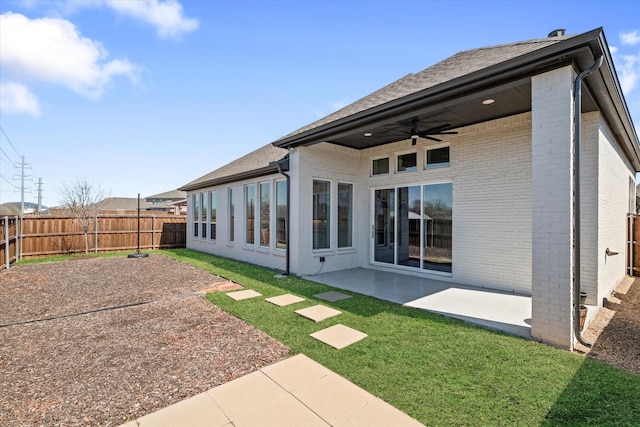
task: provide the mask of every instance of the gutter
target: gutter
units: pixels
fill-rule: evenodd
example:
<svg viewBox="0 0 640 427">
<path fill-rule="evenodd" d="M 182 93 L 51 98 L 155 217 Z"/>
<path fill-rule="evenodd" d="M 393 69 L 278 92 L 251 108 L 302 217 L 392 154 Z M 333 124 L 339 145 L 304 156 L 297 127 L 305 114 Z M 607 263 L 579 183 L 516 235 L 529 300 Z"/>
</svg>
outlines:
<svg viewBox="0 0 640 427">
<path fill-rule="evenodd" d="M 588 68 L 579 73 L 574 83 L 574 154 L 574 173 L 573 177 L 574 195 L 574 212 L 573 216 L 575 232 L 574 241 L 575 246 L 574 253 L 574 281 L 573 285 L 574 303 L 574 313 L 573 320 L 575 338 L 583 345 L 590 348 L 592 344 L 584 339 L 581 334 L 581 330 L 579 322 L 580 316 L 580 306 L 579 299 L 580 293 L 581 241 L 580 236 L 581 232 L 580 185 L 580 160 L 581 138 L 581 97 L 582 82 L 584 78 L 599 68 L 603 62 L 603 55 L 599 54 L 596 58 L 594 63 Z"/>
<path fill-rule="evenodd" d="M 287 187 L 287 192 L 286 196 L 287 198 L 286 221 L 285 225 L 286 225 L 285 235 L 286 243 L 286 251 L 285 255 L 286 261 L 286 266 L 285 275 L 290 275 L 290 209 L 291 205 L 290 200 L 290 189 L 291 185 L 290 184 L 291 178 L 285 171 L 289 172 L 290 168 L 289 157 L 287 156 L 277 162 L 277 167 L 279 173 L 286 177 Z"/>
</svg>

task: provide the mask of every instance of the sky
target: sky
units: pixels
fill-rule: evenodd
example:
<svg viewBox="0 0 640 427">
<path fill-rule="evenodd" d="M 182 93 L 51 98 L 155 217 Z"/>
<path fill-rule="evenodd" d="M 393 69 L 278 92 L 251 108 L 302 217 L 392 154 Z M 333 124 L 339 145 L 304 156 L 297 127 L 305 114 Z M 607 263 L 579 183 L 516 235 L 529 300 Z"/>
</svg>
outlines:
<svg viewBox="0 0 640 427">
<path fill-rule="evenodd" d="M 85 180 L 111 197 L 150 196 L 177 188 L 338 109 L 410 73 L 418 72 L 460 51 L 500 44 L 545 37 L 554 29 L 563 28 L 572 35 L 603 27 L 634 124 L 640 130 L 640 2 L 634 0 L 576 1 L 298 1 L 109 0 L 0 0 L 0 203 L 20 200 L 21 163 L 24 156 L 27 202 L 36 202 L 40 178 L 44 206 L 59 205 L 61 188 Z"/>
</svg>

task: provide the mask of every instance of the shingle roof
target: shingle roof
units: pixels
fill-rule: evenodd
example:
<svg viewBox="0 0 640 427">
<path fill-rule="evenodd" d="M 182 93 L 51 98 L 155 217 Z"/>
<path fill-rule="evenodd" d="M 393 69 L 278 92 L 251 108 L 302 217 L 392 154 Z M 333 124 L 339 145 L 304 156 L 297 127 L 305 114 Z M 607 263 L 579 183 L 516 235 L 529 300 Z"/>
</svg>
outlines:
<svg viewBox="0 0 640 427">
<path fill-rule="evenodd" d="M 186 192 L 182 191 L 175 189 L 177 190 L 174 190 L 149 196 L 145 197 L 145 199 L 181 199 L 186 198 Z"/>
<path fill-rule="evenodd" d="M 251 177 L 255 177 L 277 172 L 277 167 L 272 163 L 283 159 L 288 153 L 287 149 L 278 148 L 271 144 L 266 145 L 203 176 L 181 187 L 179 190 L 187 191 L 214 185 L 219 185 L 225 183 L 232 182 Z"/>
<path fill-rule="evenodd" d="M 456 79 L 546 47 L 576 36 L 570 35 L 531 40 L 513 43 L 462 51 L 440 62 L 417 73 L 412 73 L 327 116 L 286 135 L 274 142 L 277 146 L 280 141 L 322 126 L 415 93 Z"/>
</svg>

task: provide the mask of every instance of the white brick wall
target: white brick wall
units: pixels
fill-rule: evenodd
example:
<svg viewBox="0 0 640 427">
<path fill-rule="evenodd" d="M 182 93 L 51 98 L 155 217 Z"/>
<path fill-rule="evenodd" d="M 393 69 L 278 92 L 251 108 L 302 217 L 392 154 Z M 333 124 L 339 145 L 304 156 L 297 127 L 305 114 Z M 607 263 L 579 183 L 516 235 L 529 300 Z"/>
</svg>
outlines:
<svg viewBox="0 0 640 427">
<path fill-rule="evenodd" d="M 284 175 L 275 174 L 267 176 L 220 186 L 203 189 L 188 193 L 188 203 L 187 248 L 223 257 L 231 258 L 283 271 L 286 267 L 285 250 L 275 249 L 275 181 L 284 179 Z M 258 184 L 264 182 L 271 182 L 271 200 L 270 207 L 271 229 L 270 248 L 260 247 L 257 238 L 254 245 L 245 245 L 244 198 L 244 187 L 249 184 Z M 192 225 L 193 211 L 192 204 L 192 195 L 216 190 L 217 204 L 217 239 L 215 240 L 194 237 Z M 228 198 L 229 188 L 233 188 L 235 192 L 235 238 L 233 243 L 229 242 L 229 219 Z M 256 218 L 256 227 L 258 227 L 258 222 Z"/>
<path fill-rule="evenodd" d="M 291 247 L 299 248 L 292 258 L 292 271 L 301 274 L 315 274 L 320 270 L 319 256 L 325 256 L 324 272 L 356 267 L 370 267 L 371 221 L 371 204 L 372 188 L 377 188 L 447 182 L 453 183 L 453 273 L 449 279 L 438 275 L 438 279 L 528 294 L 531 292 L 531 131 L 530 113 L 520 115 L 459 129 L 461 134 L 447 137 L 444 144 L 422 141 L 415 148 L 407 141 L 371 148 L 362 152 L 328 144 L 297 148 L 292 156 L 292 163 L 301 166 L 291 173 L 293 178 L 292 194 L 298 194 L 296 185 L 300 185 L 299 201 L 293 201 L 292 227 L 300 226 Z M 356 234 L 354 251 L 338 252 L 334 241 L 330 251 L 311 251 L 311 187 L 313 178 L 331 180 L 334 192 L 337 181 L 354 182 L 355 199 L 355 224 Z M 451 167 L 424 169 L 426 149 L 441 146 L 450 144 Z M 416 172 L 395 173 L 395 156 L 407 152 L 417 152 L 418 166 Z M 390 175 L 370 176 L 370 159 L 390 155 Z M 429 274 L 416 270 L 406 273 L 425 275 Z M 331 211 L 335 217 L 335 194 Z M 331 232 L 335 240 L 335 226 Z"/>
<path fill-rule="evenodd" d="M 533 234 L 532 249 L 532 336 L 568 349 L 573 348 L 572 316 L 573 244 L 572 195 L 573 117 L 572 88 L 575 72 L 568 66 L 532 77 L 532 230 Z"/>
<path fill-rule="evenodd" d="M 602 305 L 602 299 L 610 294 L 618 283 L 626 276 L 626 235 L 627 231 L 626 215 L 629 210 L 629 180 L 634 178 L 634 171 L 615 142 L 608 127 L 601 117 L 599 119 L 596 130 L 599 137 L 599 152 L 598 159 L 599 163 L 598 184 L 598 222 L 599 236 L 597 248 L 598 282 L 598 292 L 591 304 Z M 608 248 L 620 254 L 615 256 L 606 256 L 604 251 Z"/>
</svg>

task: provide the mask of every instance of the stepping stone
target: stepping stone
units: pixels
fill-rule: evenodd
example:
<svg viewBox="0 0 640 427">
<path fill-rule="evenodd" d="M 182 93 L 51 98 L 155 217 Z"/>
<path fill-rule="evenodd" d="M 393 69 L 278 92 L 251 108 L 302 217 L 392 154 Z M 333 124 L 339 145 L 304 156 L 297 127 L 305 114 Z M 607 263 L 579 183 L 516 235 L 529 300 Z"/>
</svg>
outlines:
<svg viewBox="0 0 640 427">
<path fill-rule="evenodd" d="M 284 294 L 282 295 L 265 299 L 265 301 L 269 302 L 280 307 L 289 305 L 300 302 L 306 299 L 290 294 Z"/>
<path fill-rule="evenodd" d="M 314 297 L 325 300 L 331 302 L 335 302 L 351 298 L 353 297 L 339 292 L 333 291 L 329 291 L 331 292 L 327 292 L 319 294 L 314 295 Z"/>
<path fill-rule="evenodd" d="M 263 295 L 253 290 L 244 290 L 242 291 L 232 292 L 225 294 L 228 296 L 237 301 L 261 296 Z"/>
<path fill-rule="evenodd" d="M 337 315 L 341 314 L 341 312 L 332 308 L 321 305 L 316 305 L 314 306 L 298 310 L 294 312 L 299 315 L 314 321 L 318 322 Z"/>
<path fill-rule="evenodd" d="M 310 336 L 336 349 L 341 349 L 346 347 L 367 337 L 368 335 L 364 333 L 340 324 L 338 324 L 311 334 Z"/>
</svg>

